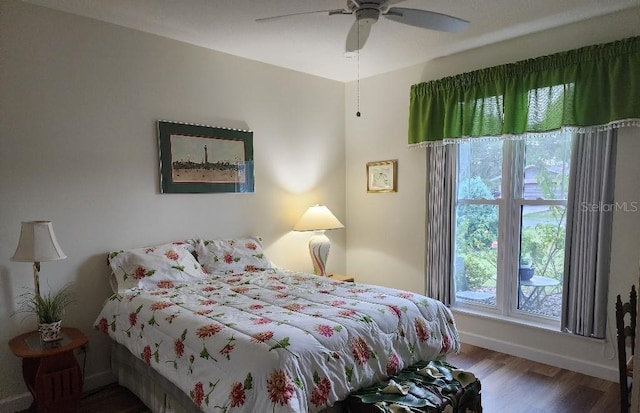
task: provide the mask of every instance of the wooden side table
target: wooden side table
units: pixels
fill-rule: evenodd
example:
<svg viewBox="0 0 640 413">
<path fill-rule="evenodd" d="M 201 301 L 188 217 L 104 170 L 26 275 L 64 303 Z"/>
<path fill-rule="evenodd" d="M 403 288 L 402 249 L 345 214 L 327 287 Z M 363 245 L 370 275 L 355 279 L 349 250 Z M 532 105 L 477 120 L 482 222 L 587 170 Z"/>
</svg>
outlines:
<svg viewBox="0 0 640 413">
<path fill-rule="evenodd" d="M 329 274 L 328 278 L 329 277 L 338 281 L 347 282 L 354 282 L 354 277 L 345 275 L 333 274 Z"/>
<path fill-rule="evenodd" d="M 83 381 L 82 372 L 73 351 L 88 344 L 88 338 L 79 329 L 62 327 L 62 339 L 52 343 L 42 343 L 38 331 L 29 332 L 15 337 L 8 342 L 9 346 L 14 355 L 22 358 L 22 368 L 24 380 L 34 399 L 32 407 L 36 406 L 39 413 L 69 413 L 77 411 L 82 393 Z"/>
</svg>

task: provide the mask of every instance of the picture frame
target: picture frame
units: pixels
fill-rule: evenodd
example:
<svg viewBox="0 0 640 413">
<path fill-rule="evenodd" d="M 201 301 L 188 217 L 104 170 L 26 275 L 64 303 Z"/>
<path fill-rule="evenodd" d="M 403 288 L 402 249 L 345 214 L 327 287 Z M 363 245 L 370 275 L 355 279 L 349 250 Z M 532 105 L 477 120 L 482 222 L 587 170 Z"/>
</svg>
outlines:
<svg viewBox="0 0 640 413">
<path fill-rule="evenodd" d="M 372 193 L 376 193 L 397 192 L 397 160 L 388 160 L 382 161 L 369 162 L 366 164 L 367 184 L 367 192 Z"/>
<path fill-rule="evenodd" d="M 254 171 L 253 132 L 251 131 L 160 120 L 157 125 L 160 163 L 160 185 L 161 193 L 249 193 L 254 192 Z"/>
</svg>

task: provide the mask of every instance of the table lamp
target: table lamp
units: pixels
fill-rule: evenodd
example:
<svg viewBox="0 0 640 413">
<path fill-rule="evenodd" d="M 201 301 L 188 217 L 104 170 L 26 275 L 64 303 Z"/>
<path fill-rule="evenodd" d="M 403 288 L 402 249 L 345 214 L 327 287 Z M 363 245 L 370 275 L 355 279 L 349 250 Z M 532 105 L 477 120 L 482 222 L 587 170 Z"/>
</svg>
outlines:
<svg viewBox="0 0 640 413">
<path fill-rule="evenodd" d="M 66 256 L 59 245 L 53 230 L 51 221 L 31 221 L 29 222 L 22 222 L 20 237 L 18 247 L 10 260 L 20 262 L 33 262 L 33 267 L 35 291 L 36 296 L 40 296 L 39 280 L 40 262 L 58 260 L 66 258 Z"/>
<path fill-rule="evenodd" d="M 344 226 L 331 212 L 326 206 L 320 205 L 315 205 L 308 208 L 294 227 L 294 231 L 315 231 L 309 242 L 309 249 L 314 269 L 315 274 L 321 276 L 326 276 L 325 267 L 330 248 L 330 240 L 325 234 L 325 230 L 344 228 Z"/>
</svg>

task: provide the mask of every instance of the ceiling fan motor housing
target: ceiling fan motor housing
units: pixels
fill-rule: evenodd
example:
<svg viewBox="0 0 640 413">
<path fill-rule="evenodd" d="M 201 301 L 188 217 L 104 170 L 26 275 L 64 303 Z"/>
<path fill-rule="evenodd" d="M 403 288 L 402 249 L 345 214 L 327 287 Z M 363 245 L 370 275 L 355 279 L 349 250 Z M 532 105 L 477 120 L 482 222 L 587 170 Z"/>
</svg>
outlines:
<svg viewBox="0 0 640 413">
<path fill-rule="evenodd" d="M 371 24 L 377 22 L 379 18 L 380 14 L 387 5 L 389 0 L 365 0 L 360 2 L 354 1 L 350 2 L 350 7 L 351 11 L 355 14 L 357 20 L 361 23 L 366 23 Z"/>
<path fill-rule="evenodd" d="M 375 9 L 360 9 L 355 12 L 357 20 L 360 22 L 367 23 L 373 23 L 377 22 L 378 19 L 380 14 L 380 11 Z"/>
</svg>

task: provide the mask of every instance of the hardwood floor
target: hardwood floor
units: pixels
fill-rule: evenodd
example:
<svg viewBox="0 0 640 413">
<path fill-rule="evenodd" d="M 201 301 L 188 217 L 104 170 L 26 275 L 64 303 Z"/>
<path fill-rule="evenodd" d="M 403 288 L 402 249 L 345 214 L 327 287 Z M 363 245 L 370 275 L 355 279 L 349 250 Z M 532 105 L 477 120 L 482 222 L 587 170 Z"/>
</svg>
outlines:
<svg viewBox="0 0 640 413">
<path fill-rule="evenodd" d="M 80 406 L 77 413 L 152 413 L 136 396 L 127 389 L 114 383 L 98 389 L 85 393 L 82 398 Z M 37 413 L 37 410 L 33 406 L 26 410 L 17 413 Z"/>
<path fill-rule="evenodd" d="M 463 344 L 461 354 L 447 357 L 450 363 L 460 368 L 471 371 L 481 380 L 483 413 L 616 413 L 620 411 L 619 402 L 619 388 L 617 383 L 603 380 L 557 368 L 469 345 Z M 111 385 L 87 395 L 83 399 L 80 413 L 150 413 L 143 404 L 129 391 L 117 385 Z"/>
<path fill-rule="evenodd" d="M 620 411 L 619 392 L 618 383 L 595 378 L 577 373 L 469 345 L 463 344 L 460 354 L 447 357 L 450 363 L 460 368 L 471 371 L 481 380 L 483 412 L 488 413 L 615 413 Z"/>
<path fill-rule="evenodd" d="M 114 383 L 103 388 L 97 391 L 84 396 L 78 413 L 152 413 L 136 396 L 127 389 Z"/>
</svg>

